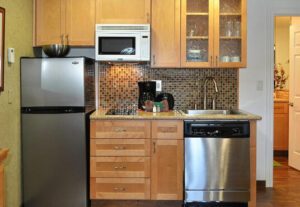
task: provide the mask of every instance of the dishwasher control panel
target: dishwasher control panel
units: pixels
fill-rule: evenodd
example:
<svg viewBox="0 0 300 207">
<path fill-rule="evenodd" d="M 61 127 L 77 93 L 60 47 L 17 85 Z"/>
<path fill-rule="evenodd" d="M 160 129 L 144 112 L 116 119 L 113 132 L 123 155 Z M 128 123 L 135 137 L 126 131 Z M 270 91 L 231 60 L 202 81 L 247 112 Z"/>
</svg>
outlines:
<svg viewBox="0 0 300 207">
<path fill-rule="evenodd" d="M 185 121 L 184 127 L 184 131 L 185 137 L 220 137 L 233 138 L 235 137 L 240 138 L 245 137 L 250 137 L 250 125 L 249 121 L 218 121 L 196 120 L 188 120 L 190 121 Z"/>
</svg>

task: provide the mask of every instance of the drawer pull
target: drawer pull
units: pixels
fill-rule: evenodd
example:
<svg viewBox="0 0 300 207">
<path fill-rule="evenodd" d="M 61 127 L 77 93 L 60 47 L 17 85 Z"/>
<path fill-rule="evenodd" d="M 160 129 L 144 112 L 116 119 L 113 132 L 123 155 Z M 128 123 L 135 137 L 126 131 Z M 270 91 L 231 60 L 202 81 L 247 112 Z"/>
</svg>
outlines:
<svg viewBox="0 0 300 207">
<path fill-rule="evenodd" d="M 126 166 L 115 166 L 114 168 L 115 170 L 119 170 L 126 169 Z"/>
<path fill-rule="evenodd" d="M 125 191 L 126 191 L 126 188 L 122 187 L 118 188 L 120 187 L 116 187 L 112 190 L 120 192 Z"/>
<path fill-rule="evenodd" d="M 128 131 L 124 128 L 115 128 L 114 131 L 117 132 L 125 132 Z"/>
<path fill-rule="evenodd" d="M 175 127 L 163 127 L 165 128 L 160 128 L 159 132 L 160 131 L 162 133 L 173 133 L 177 131 L 177 128 Z"/>
<path fill-rule="evenodd" d="M 114 146 L 114 149 L 117 150 L 125 150 L 127 148 L 124 146 Z"/>
</svg>

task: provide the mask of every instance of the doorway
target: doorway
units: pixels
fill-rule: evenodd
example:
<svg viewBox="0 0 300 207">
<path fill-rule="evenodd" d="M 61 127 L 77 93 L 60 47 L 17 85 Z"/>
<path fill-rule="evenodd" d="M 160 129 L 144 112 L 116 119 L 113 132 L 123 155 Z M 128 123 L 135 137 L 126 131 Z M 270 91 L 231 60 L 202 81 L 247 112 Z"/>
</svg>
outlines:
<svg viewBox="0 0 300 207">
<path fill-rule="evenodd" d="M 290 55 L 290 26 L 292 23 L 292 17 L 288 16 L 276 16 L 274 19 L 274 92 L 273 96 L 274 106 L 274 141 L 273 150 L 274 156 L 273 163 L 274 171 L 280 167 L 287 164 L 288 157 L 289 141 L 289 79 L 290 71 L 289 73 L 290 63 L 289 57 Z"/>
<path fill-rule="evenodd" d="M 300 100 L 298 96 L 300 90 L 298 84 L 300 76 L 299 75 L 299 63 L 300 52 L 299 48 L 300 36 L 300 17 L 294 16 L 275 16 L 274 23 L 274 92 L 273 96 L 274 106 L 274 142 L 273 149 L 274 155 L 273 159 L 274 177 L 276 176 L 276 173 L 281 166 L 286 168 L 291 167 L 300 170 L 300 156 L 299 152 L 300 146 L 297 136 L 299 136 L 300 130 L 298 126 L 299 112 L 299 108 L 294 106 L 293 102 L 296 102 L 295 106 L 298 106 L 298 100 Z"/>
</svg>

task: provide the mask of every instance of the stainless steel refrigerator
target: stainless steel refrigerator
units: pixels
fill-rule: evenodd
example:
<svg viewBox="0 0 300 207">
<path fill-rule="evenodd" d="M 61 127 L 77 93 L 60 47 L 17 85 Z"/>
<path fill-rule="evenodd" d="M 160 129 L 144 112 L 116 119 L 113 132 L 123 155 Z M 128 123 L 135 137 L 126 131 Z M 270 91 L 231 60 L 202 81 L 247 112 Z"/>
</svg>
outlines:
<svg viewBox="0 0 300 207">
<path fill-rule="evenodd" d="M 21 58 L 21 135 L 22 157 L 22 181 L 23 207 L 84 207 L 89 205 L 88 198 L 88 151 L 89 115 L 95 108 L 95 65 L 94 60 L 82 57 L 72 57 L 68 58 Z"/>
</svg>

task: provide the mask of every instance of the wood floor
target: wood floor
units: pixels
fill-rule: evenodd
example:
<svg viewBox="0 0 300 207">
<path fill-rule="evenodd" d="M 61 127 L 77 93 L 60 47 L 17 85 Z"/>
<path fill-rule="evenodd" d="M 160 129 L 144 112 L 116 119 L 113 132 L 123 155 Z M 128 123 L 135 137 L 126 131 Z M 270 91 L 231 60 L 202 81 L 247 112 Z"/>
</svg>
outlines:
<svg viewBox="0 0 300 207">
<path fill-rule="evenodd" d="M 261 188 L 258 189 L 257 198 L 257 207 L 300 207 L 300 172 L 288 167 L 287 158 L 283 157 L 276 157 L 275 160 L 279 162 L 282 166 L 274 168 L 274 188 L 269 189 Z M 154 202 L 132 201 L 94 201 L 92 203 L 92 207 L 181 207 L 182 202 Z"/>
<path fill-rule="evenodd" d="M 271 189 L 258 189 L 257 200 L 257 207 L 300 207 L 300 172 L 293 169 L 288 166 L 287 158 L 283 157 L 275 157 L 275 160 L 279 162 L 283 166 L 274 167 L 274 187 Z"/>
</svg>

